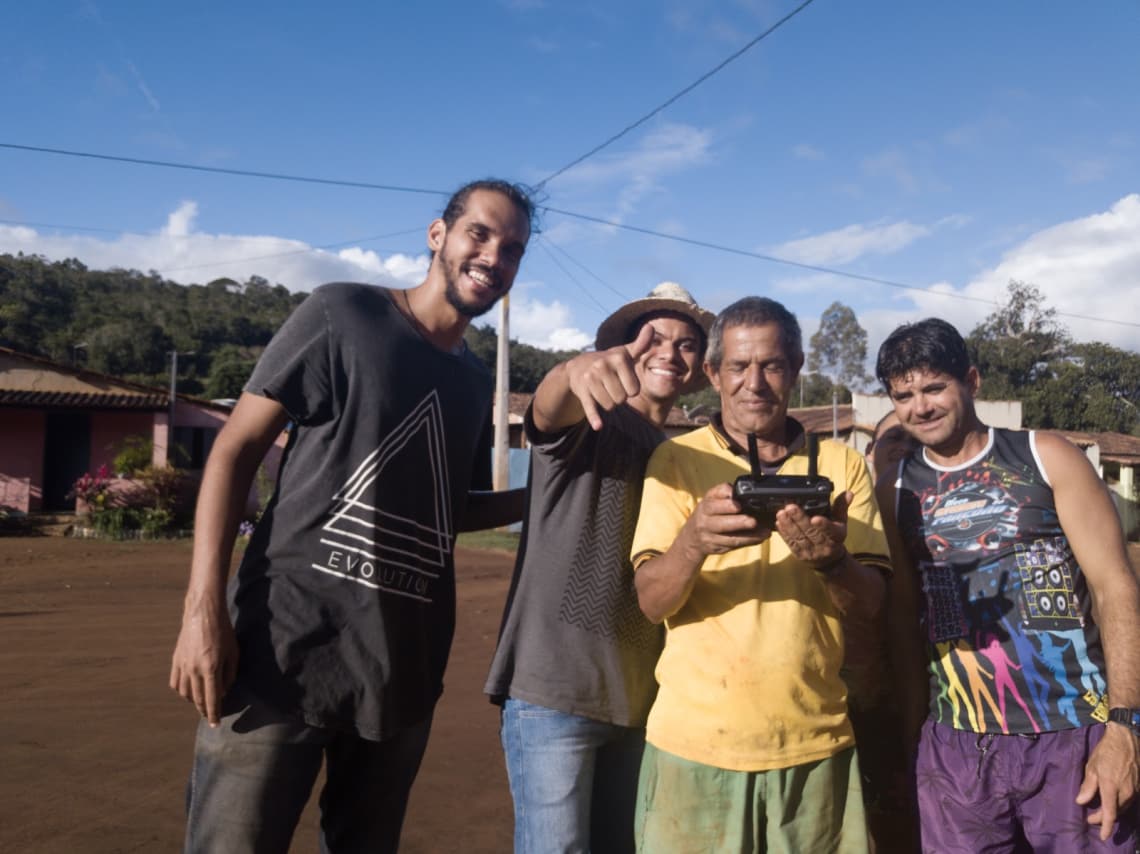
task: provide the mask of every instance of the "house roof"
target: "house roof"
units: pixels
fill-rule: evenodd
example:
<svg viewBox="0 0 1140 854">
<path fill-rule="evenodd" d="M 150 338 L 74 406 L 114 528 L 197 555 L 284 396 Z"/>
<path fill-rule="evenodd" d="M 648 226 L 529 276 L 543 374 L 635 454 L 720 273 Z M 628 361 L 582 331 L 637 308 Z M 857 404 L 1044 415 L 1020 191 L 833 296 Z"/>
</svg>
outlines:
<svg viewBox="0 0 1140 854">
<path fill-rule="evenodd" d="M 833 406 L 829 405 L 797 408 L 789 408 L 788 415 L 801 423 L 807 433 L 827 436 L 831 435 L 834 426 L 839 435 L 845 435 L 851 432 L 854 427 L 853 407 L 849 404 L 838 404 L 833 413 Z"/>
<path fill-rule="evenodd" d="M 1132 465 L 1140 463 L 1140 437 L 1114 432 L 1092 433 L 1077 431 L 1057 431 L 1082 449 L 1094 444 L 1099 446 L 1101 460 Z"/>
<path fill-rule="evenodd" d="M 125 409 L 149 411 L 160 411 L 169 406 L 169 392 L 165 389 L 134 383 L 97 372 L 57 363 L 47 359 L 0 346 L 0 407 L 31 407 L 57 409 Z M 178 398 L 202 407 L 228 412 L 227 407 L 179 393 Z"/>
</svg>

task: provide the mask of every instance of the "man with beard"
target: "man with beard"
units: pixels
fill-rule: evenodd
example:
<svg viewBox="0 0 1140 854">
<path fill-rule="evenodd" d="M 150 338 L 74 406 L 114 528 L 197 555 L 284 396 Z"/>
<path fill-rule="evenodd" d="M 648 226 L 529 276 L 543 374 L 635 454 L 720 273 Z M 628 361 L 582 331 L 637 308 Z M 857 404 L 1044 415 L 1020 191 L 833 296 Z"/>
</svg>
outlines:
<svg viewBox="0 0 1140 854">
<path fill-rule="evenodd" d="M 639 605 L 649 620 L 666 623 L 665 646 L 655 672 L 660 688 L 649 715 L 637 802 L 637 845 L 642 852 L 866 852 L 868 843 L 859 776 L 841 669 L 844 660 L 843 611 L 870 619 L 880 608 L 889 561 L 869 471 L 860 453 L 834 441 L 820 442 L 817 472 L 832 481 L 832 517 L 810 516 L 793 502 L 778 509 L 773 523 L 748 516 L 733 497 L 732 481 L 750 471 L 748 444 L 753 435 L 761 473 L 802 476 L 809 471 L 804 428 L 786 413 L 804 359 L 799 322 L 781 303 L 751 296 L 726 307 L 712 326 L 704 370 L 720 396 L 721 412 L 705 427 L 659 445 L 648 464 L 632 552 Z"/>
<path fill-rule="evenodd" d="M 923 850 L 943 852 L 1050 850 L 1133 853 L 1136 842 L 1135 796 L 1140 768 L 1140 588 L 1127 556 L 1119 518 L 1107 488 L 1081 450 L 1053 432 L 997 429 L 981 423 L 974 406 L 981 379 L 958 330 L 941 319 L 932 318 L 897 328 L 881 345 L 875 372 L 892 400 L 900 425 L 920 447 L 902 460 L 893 478 L 880 480 L 879 491 L 896 570 L 889 619 L 906 748 L 917 751 L 918 803 Z"/>
<path fill-rule="evenodd" d="M 501 734 L 515 810 L 515 854 L 591 851 L 595 854 L 633 851 L 633 812 L 646 716 L 656 689 L 653 672 L 662 642 L 662 630 L 645 619 L 637 605 L 629 554 L 646 462 L 654 448 L 665 439 L 663 427 L 677 396 L 702 384 L 700 366 L 712 314 L 699 308 L 687 290 L 667 281 L 613 313 L 599 326 L 595 350 L 558 365 L 543 380 L 526 415 L 525 428 L 532 446 L 527 511 L 510 595 L 485 692 L 503 706 Z"/>
<path fill-rule="evenodd" d="M 320 797 L 322 851 L 396 851 L 408 794 L 423 755 L 455 625 L 453 548 L 457 531 L 503 524 L 521 517 L 521 493 L 471 494 L 489 487 L 491 377 L 462 341 L 469 322 L 510 290 L 530 236 L 533 205 L 522 189 L 490 179 L 462 187 L 426 231 L 432 258 L 425 282 L 407 291 L 338 282 L 318 288 L 297 308 L 267 347 L 208 459 L 199 495 L 190 581 L 169 684 L 202 713 L 188 795 L 187 852 L 285 852 L 323 761 L 327 780 Z M 227 597 L 225 585 L 237 530 L 255 472 L 266 451 L 287 424 L 291 426 L 275 492 L 252 536 Z"/>
</svg>

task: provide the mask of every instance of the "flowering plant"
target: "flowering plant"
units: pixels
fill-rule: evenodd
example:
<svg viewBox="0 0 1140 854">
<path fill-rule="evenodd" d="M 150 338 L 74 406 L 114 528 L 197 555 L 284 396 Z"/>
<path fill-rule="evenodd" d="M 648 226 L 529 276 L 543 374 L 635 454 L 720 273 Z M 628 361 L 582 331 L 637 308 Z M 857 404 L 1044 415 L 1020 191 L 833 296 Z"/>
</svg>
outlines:
<svg viewBox="0 0 1140 854">
<path fill-rule="evenodd" d="M 73 485 L 67 496 L 81 502 L 92 512 L 103 509 L 108 501 L 110 490 L 110 482 L 106 465 L 100 466 L 95 474 L 84 473 Z"/>
</svg>

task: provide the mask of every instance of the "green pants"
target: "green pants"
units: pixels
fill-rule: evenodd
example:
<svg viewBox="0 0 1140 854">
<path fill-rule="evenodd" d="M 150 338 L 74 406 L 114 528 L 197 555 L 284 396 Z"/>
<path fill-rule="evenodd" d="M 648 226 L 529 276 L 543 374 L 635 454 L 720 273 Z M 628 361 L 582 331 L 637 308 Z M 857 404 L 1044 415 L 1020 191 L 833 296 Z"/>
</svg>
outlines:
<svg viewBox="0 0 1140 854">
<path fill-rule="evenodd" d="M 826 759 L 784 769 L 754 772 L 725 770 L 684 759 L 646 744 L 641 767 L 635 830 L 638 853 L 650 854 L 748 854 L 767 852 L 774 854 L 865 854 L 869 851 L 858 766 L 854 747 Z"/>
</svg>

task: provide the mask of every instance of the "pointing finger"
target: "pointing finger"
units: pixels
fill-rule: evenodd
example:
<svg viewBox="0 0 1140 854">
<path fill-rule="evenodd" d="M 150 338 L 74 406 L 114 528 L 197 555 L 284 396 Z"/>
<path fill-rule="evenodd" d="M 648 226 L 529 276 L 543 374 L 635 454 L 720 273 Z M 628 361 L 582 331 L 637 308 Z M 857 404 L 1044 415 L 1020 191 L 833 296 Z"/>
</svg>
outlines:
<svg viewBox="0 0 1140 854">
<path fill-rule="evenodd" d="M 624 346 L 631 359 L 635 361 L 648 352 L 653 343 L 655 333 L 654 329 L 650 323 L 646 322 L 641 328 L 637 337 L 630 343 Z"/>
</svg>

